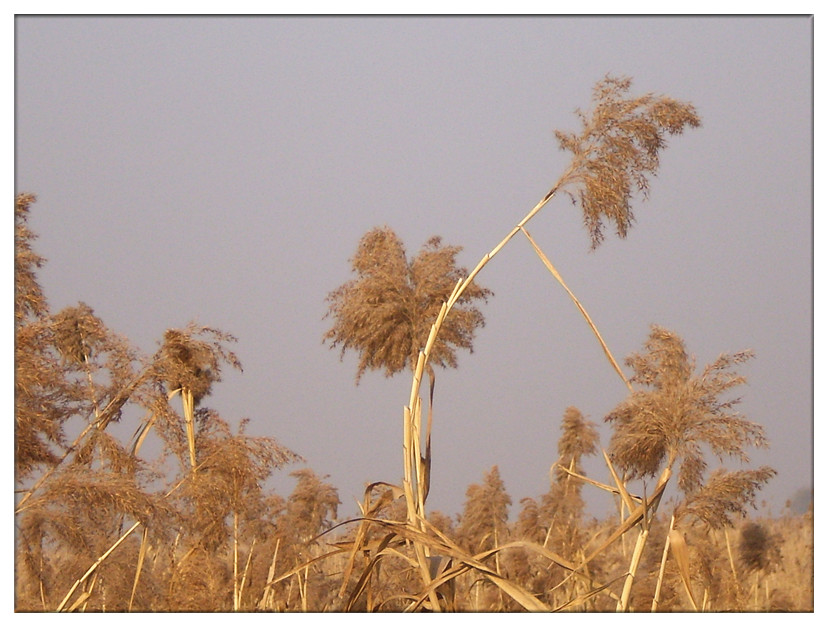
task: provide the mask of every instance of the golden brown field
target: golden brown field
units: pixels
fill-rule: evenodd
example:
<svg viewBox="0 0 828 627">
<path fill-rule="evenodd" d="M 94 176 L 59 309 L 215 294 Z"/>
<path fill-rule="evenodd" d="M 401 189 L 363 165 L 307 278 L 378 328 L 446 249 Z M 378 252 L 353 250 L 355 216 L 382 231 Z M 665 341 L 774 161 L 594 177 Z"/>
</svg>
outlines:
<svg viewBox="0 0 828 627">
<path fill-rule="evenodd" d="M 378 481 L 366 487 L 360 511 L 343 514 L 337 488 L 308 468 L 293 472 L 297 488 L 285 498 L 266 487 L 272 474 L 302 458 L 272 438 L 248 436 L 246 420 L 235 428 L 208 405 L 223 368 L 241 368 L 230 333 L 195 325 L 166 331 L 155 355 L 143 355 L 103 323 L 86 303 L 52 313 L 36 275 L 42 263 L 27 222 L 36 197 L 23 193 L 15 197 L 15 609 L 24 612 L 65 611 L 500 612 L 813 611 L 813 511 L 765 519 L 754 514 L 761 489 L 777 473 L 772 467 L 750 467 L 750 449 L 768 447 L 763 427 L 739 414 L 733 392 L 747 381 L 738 371 L 752 352 L 724 353 L 710 364 L 696 365 L 681 336 L 655 324 L 639 350 L 618 364 L 588 313 L 527 230 L 527 223 L 558 193 L 568 194 L 581 211 L 593 248 L 601 244 L 608 224 L 622 239 L 633 224 L 631 201 L 647 190 L 667 139 L 701 123 L 693 106 L 659 95 L 628 96 L 631 80 L 608 77 L 596 85 L 592 111 L 581 113 L 581 133 L 556 133 L 561 148 L 573 156 L 570 165 L 544 198 L 470 272 L 455 265 L 459 248 L 434 237 L 411 259 L 393 230 L 381 227 L 365 233 L 350 264 L 356 277 L 328 295 L 329 346 L 359 354 L 357 379 L 368 370 L 412 374 L 412 385 L 403 416 L 403 477 L 400 485 Z M 602 444 L 595 426 L 574 406 L 561 415 L 561 434 L 547 493 L 513 503 L 495 466 L 467 490 L 463 511 L 454 517 L 427 508 L 431 477 L 431 410 L 436 368 L 457 367 L 456 349 L 470 350 L 484 318 L 480 308 L 493 293 L 476 281 L 488 262 L 515 237 L 524 237 L 583 316 L 601 350 L 630 393 L 604 419 L 613 435 Z M 585 489 L 599 492 L 616 507 L 616 516 L 599 521 L 585 515 Z M 582 462 L 592 455 L 607 467 L 603 477 L 586 476 Z M 130 438 L 113 435 L 112 423 L 129 424 Z M 149 436 L 158 441 L 158 453 L 147 453 Z"/>
</svg>

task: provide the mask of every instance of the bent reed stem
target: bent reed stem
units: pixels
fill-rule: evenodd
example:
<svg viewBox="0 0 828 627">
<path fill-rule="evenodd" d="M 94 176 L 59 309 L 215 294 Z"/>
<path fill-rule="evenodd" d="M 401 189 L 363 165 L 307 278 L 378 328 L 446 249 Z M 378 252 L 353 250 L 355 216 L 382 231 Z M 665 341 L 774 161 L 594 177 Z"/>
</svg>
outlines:
<svg viewBox="0 0 828 627">
<path fill-rule="evenodd" d="M 499 244 L 483 257 L 465 280 L 459 280 L 450 296 L 443 304 L 437 318 L 432 326 L 424 348 L 420 351 L 413 375 L 409 404 L 404 407 L 404 471 L 403 486 L 407 507 L 407 523 L 419 531 L 425 531 L 425 500 L 427 495 L 424 487 L 427 461 L 422 458 L 420 437 L 422 432 L 422 417 L 420 391 L 422 377 L 438 334 L 448 313 L 481 270 L 552 198 L 569 174 L 571 166 L 553 187 L 524 217 Z M 428 588 L 431 582 L 427 548 L 418 542 L 413 542 L 424 584 Z M 439 608 L 436 595 L 432 589 L 429 594 L 433 609 Z"/>
</svg>

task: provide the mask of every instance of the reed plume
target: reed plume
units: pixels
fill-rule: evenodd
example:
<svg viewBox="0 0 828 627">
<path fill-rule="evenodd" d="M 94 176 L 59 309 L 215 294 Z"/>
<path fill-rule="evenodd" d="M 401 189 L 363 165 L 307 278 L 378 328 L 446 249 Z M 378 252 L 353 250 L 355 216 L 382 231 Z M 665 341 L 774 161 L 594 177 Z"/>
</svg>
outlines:
<svg viewBox="0 0 828 627">
<path fill-rule="evenodd" d="M 686 352 L 683 340 L 674 333 L 654 324 L 645 345 L 645 351 L 631 355 L 625 362 L 635 371 L 631 381 L 642 385 L 604 419 L 614 427 L 609 449 L 611 460 L 631 478 L 653 477 L 661 470 L 679 463 L 678 487 L 685 493 L 691 494 L 702 485 L 707 464 L 704 458 L 702 445 L 707 445 L 720 460 L 729 457 L 745 462 L 750 461 L 745 449 L 749 445 L 766 448 L 767 442 L 763 427 L 747 420 L 732 409 L 739 403 L 739 398 L 720 400 L 720 396 L 747 381 L 733 369 L 753 357 L 750 351 L 722 355 L 696 375 L 694 361 Z"/>
<path fill-rule="evenodd" d="M 616 234 L 624 239 L 634 220 L 632 202 L 636 194 L 648 197 L 651 177 L 655 176 L 660 163 L 660 152 L 667 146 L 666 135 L 681 135 L 687 127 L 694 128 L 702 124 L 693 105 L 664 96 L 651 94 L 633 97 L 627 95 L 632 84 L 631 78 L 607 76 L 593 88 L 593 108 L 590 114 L 576 110 L 584 129 L 578 134 L 555 131 L 561 150 L 572 153 L 572 162 L 560 185 L 581 208 L 585 225 L 590 235 L 592 249 L 597 248 L 604 239 L 605 221 L 614 224 Z"/>
<path fill-rule="evenodd" d="M 467 272 L 455 262 L 461 247 L 444 245 L 439 237 L 430 238 L 416 256 L 409 260 L 402 242 L 389 227 L 380 227 L 365 233 L 350 264 L 357 277 L 328 294 L 329 309 L 327 315 L 335 321 L 323 338 L 332 347 L 340 347 L 342 355 L 348 350 L 354 350 L 359 356 L 357 383 L 367 370 L 384 370 L 385 376 L 391 376 L 407 368 L 413 369 L 420 351 L 425 344 L 432 322 L 458 282 Z M 469 289 L 445 323 L 443 336 L 433 348 L 433 362 L 442 367 L 457 367 L 457 349 L 472 350 L 476 329 L 485 325 L 484 316 L 475 303 L 491 296 L 492 291 L 474 284 Z"/>
</svg>

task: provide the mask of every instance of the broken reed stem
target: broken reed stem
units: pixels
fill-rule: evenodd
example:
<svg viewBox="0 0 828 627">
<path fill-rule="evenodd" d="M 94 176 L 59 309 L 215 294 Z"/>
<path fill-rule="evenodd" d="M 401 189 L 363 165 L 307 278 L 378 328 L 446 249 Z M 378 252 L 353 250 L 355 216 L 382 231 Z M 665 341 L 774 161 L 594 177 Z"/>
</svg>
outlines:
<svg viewBox="0 0 828 627">
<path fill-rule="evenodd" d="M 632 386 L 623 373 L 620 367 L 614 358 L 606 343 L 584 307 L 566 284 L 560 274 L 524 227 L 519 227 L 529 241 L 536 253 L 549 271 L 564 289 L 583 316 L 601 345 L 606 356 L 617 373 L 629 390 L 632 391 Z"/>
<path fill-rule="evenodd" d="M 523 227 L 555 195 L 561 182 L 568 176 L 568 171 L 533 209 L 522 219 L 498 245 L 483 257 L 465 280 L 459 280 L 450 296 L 443 304 L 436 320 L 432 325 L 425 347 L 420 353 L 414 371 L 409 403 L 404 410 L 404 487 L 409 508 L 409 522 L 415 522 L 416 517 L 424 515 L 423 504 L 414 501 L 413 482 L 413 475 L 419 474 L 419 455 L 419 443 L 414 442 L 414 434 L 420 432 L 417 413 L 418 408 L 422 375 L 443 322 L 448 313 L 481 270 Z"/>
</svg>

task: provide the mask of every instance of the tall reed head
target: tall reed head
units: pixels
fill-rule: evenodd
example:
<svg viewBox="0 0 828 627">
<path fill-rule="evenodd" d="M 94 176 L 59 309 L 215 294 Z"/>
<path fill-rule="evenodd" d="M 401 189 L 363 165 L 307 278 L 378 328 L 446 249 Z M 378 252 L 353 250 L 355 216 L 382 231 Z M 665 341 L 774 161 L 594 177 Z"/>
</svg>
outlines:
<svg viewBox="0 0 828 627">
<path fill-rule="evenodd" d="M 666 135 L 680 135 L 688 127 L 698 127 L 701 123 L 694 106 L 663 96 L 648 94 L 637 97 L 627 96 L 632 82 L 630 78 L 608 76 L 595 86 L 593 93 L 593 109 L 590 115 L 577 111 L 584 127 L 580 134 L 556 132 L 560 148 L 573 154 L 573 160 L 569 170 L 563 177 L 561 186 L 568 189 L 574 203 L 580 204 L 594 249 L 604 240 L 604 221 L 614 224 L 617 235 L 624 239 L 634 219 L 630 203 L 637 192 L 647 197 L 650 177 L 656 174 L 659 164 L 659 153 L 666 145 Z"/>
<path fill-rule="evenodd" d="M 57 349 L 68 362 L 79 364 L 89 360 L 94 349 L 106 340 L 106 332 L 102 321 L 94 315 L 93 310 L 84 303 L 79 303 L 78 306 L 65 308 L 54 317 L 54 339 Z"/>
<path fill-rule="evenodd" d="M 221 363 L 225 362 L 240 370 L 241 365 L 234 353 L 224 350 L 223 342 L 235 342 L 234 336 L 206 327 L 198 327 L 192 324 L 184 329 L 170 329 L 165 332 L 158 360 L 158 371 L 160 379 L 164 381 L 171 391 L 181 388 L 190 390 L 196 403 L 211 392 L 213 383 L 221 380 Z"/>
<path fill-rule="evenodd" d="M 561 425 L 561 435 L 558 443 L 559 463 L 566 467 L 571 466 L 573 471 L 581 473 L 580 462 L 582 457 L 596 454 L 599 440 L 598 432 L 595 425 L 586 419 L 576 407 L 568 407 L 565 411 Z M 569 475 L 556 465 L 556 478 L 560 481 Z"/>
</svg>

